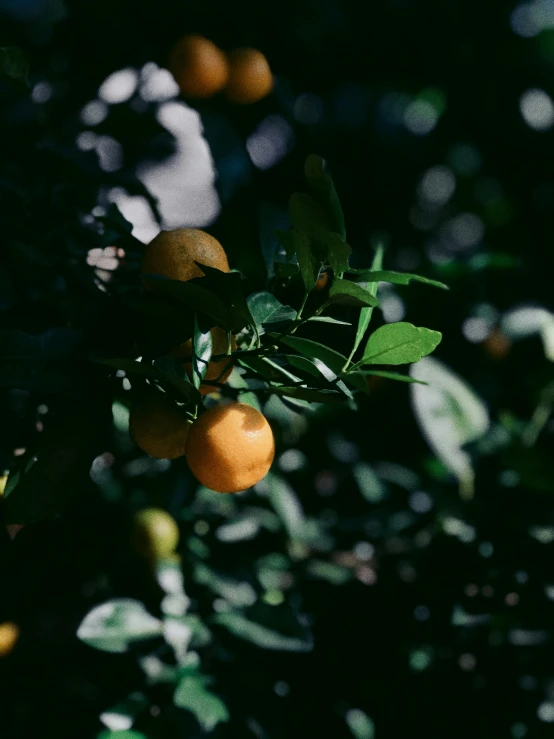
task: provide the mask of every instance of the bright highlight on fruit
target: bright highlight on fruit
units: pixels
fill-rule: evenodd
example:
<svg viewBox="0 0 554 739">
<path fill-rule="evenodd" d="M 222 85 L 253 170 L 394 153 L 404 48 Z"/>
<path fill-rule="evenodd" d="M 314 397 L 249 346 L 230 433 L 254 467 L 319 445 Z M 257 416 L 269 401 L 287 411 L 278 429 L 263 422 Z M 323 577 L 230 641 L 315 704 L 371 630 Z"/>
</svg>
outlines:
<svg viewBox="0 0 554 739">
<path fill-rule="evenodd" d="M 266 418 L 256 409 L 248 405 L 240 403 L 232 403 L 212 407 L 200 415 L 191 427 L 187 440 L 186 451 L 189 467 L 199 482 L 208 488 L 221 493 L 232 493 L 245 490 L 263 479 L 271 467 L 275 452 L 275 445 L 272 430 Z"/>
<path fill-rule="evenodd" d="M 179 528 L 172 516 L 163 509 L 155 508 L 146 508 L 137 513 L 134 520 L 133 537 L 133 542 L 137 552 L 151 559 L 158 559 L 172 556 L 179 542 Z"/>
<path fill-rule="evenodd" d="M 174 459 L 184 455 L 186 440 L 191 424 L 173 401 L 166 395 L 161 392 L 153 390 L 151 394 L 145 396 L 136 402 L 131 409 L 129 419 L 129 431 L 132 438 L 141 449 L 152 457 L 160 459 Z"/>
<path fill-rule="evenodd" d="M 224 88 L 228 78 L 229 68 L 226 56 L 213 42 L 199 35 L 187 35 L 178 42 L 173 49 L 170 56 L 169 67 L 183 95 L 192 98 L 209 98 Z"/>
<path fill-rule="evenodd" d="M 10 622 L 6 622 L 1 624 L 0 625 L 0 657 L 7 656 L 14 648 L 20 634 L 20 630 L 16 623 Z"/>
</svg>

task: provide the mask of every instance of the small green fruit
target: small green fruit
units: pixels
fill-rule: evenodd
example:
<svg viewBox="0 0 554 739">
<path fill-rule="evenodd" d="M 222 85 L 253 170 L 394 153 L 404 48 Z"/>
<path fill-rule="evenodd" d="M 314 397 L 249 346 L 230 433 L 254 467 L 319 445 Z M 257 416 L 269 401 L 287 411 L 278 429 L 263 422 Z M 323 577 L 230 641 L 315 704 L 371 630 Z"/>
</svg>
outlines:
<svg viewBox="0 0 554 739">
<path fill-rule="evenodd" d="M 179 528 L 172 516 L 163 509 L 153 508 L 148 508 L 140 511 L 135 515 L 133 539 L 136 550 L 145 557 L 157 559 L 172 555 L 179 541 Z"/>
</svg>

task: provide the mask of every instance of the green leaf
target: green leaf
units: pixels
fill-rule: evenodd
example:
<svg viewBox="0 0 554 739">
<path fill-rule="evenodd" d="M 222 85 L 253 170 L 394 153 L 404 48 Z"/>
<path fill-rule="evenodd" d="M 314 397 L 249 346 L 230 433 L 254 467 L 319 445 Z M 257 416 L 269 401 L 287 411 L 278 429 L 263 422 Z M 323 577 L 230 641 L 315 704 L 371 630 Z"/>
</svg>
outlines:
<svg viewBox="0 0 554 739">
<path fill-rule="evenodd" d="M 27 58 L 23 51 L 18 47 L 14 46 L 9 46 L 5 47 L 0 47 L 0 75 L 9 77 L 17 81 L 21 81 L 28 86 L 28 81 L 29 63 Z"/>
<path fill-rule="evenodd" d="M 247 323 L 237 326 L 231 324 L 229 307 L 214 292 L 192 281 L 171 280 L 158 275 L 143 274 L 140 278 L 148 281 L 154 292 L 174 299 L 197 311 L 212 317 L 221 325 L 234 331 L 241 330 Z"/>
<path fill-rule="evenodd" d="M 347 280 L 336 278 L 332 284 L 329 293 L 329 302 L 359 307 L 367 306 L 378 307 L 378 302 L 375 296 L 355 283 Z"/>
<path fill-rule="evenodd" d="M 240 401 L 252 406 L 261 412 L 262 408 L 255 392 L 250 389 L 246 381 L 236 368 L 231 374 L 227 382 L 228 386 L 237 389 L 245 391 L 240 393 Z"/>
<path fill-rule="evenodd" d="M 303 638 L 288 636 L 250 620 L 241 614 L 230 612 L 218 613 L 212 621 L 222 626 L 238 637 L 265 649 L 295 652 L 310 652 L 313 647 L 313 641 L 309 635 Z"/>
<path fill-rule="evenodd" d="M 352 709 L 346 712 L 346 722 L 354 738 L 355 739 L 375 739 L 375 728 L 374 723 L 371 718 L 360 709 Z"/>
<path fill-rule="evenodd" d="M 278 235 L 285 248 L 288 258 L 297 257 L 300 274 L 305 286 L 306 292 L 310 292 L 315 285 L 319 271 L 320 263 L 315 256 L 312 250 L 311 240 L 308 235 L 303 232 L 295 230 L 286 232 L 278 231 Z"/>
<path fill-rule="evenodd" d="M 441 289 L 448 290 L 449 288 L 447 285 L 441 282 L 413 274 L 379 270 L 380 271 L 364 270 L 352 271 L 354 275 L 354 279 L 358 281 L 375 282 L 385 282 L 400 285 L 408 285 L 411 281 L 415 281 L 430 285 Z"/>
<path fill-rule="evenodd" d="M 405 322 L 398 322 L 382 326 L 373 333 L 369 338 L 360 364 L 385 364 L 394 365 L 418 362 L 421 358 L 431 353 L 440 343 L 442 336 L 440 332 L 420 327 L 416 327 L 412 324 Z"/>
<path fill-rule="evenodd" d="M 128 598 L 120 598 L 108 601 L 92 609 L 85 617 L 78 628 L 77 637 L 86 644 L 99 650 L 116 653 L 125 653 L 133 642 L 161 635 L 163 627 L 162 622 L 147 612 L 143 604 L 136 600 Z"/>
<path fill-rule="evenodd" d="M 318 579 L 322 579 L 334 585 L 341 585 L 352 579 L 353 575 L 351 571 L 347 567 L 322 560 L 310 560 L 307 565 L 307 573 Z"/>
<path fill-rule="evenodd" d="M 280 338 L 276 335 L 271 336 L 280 340 L 280 342 L 292 348 L 304 356 L 314 359 L 319 359 L 328 367 L 337 374 L 341 372 L 346 362 L 346 357 L 332 349 L 315 341 L 295 336 L 285 336 Z"/>
<path fill-rule="evenodd" d="M 336 233 L 330 232 L 326 238 L 327 252 L 326 258 L 331 267 L 336 274 L 341 274 L 349 270 L 349 257 L 352 252 L 352 248 Z"/>
<path fill-rule="evenodd" d="M 196 262 L 197 266 L 204 271 L 205 277 L 192 279 L 191 283 L 210 290 L 218 296 L 230 307 L 229 318 L 229 328 L 236 333 L 247 325 L 255 326 L 255 322 L 249 308 L 247 300 L 243 290 L 243 280 L 239 272 L 233 271 L 226 273 L 212 267 Z"/>
<path fill-rule="evenodd" d="M 351 326 L 352 324 L 349 322 L 338 320 L 328 316 L 313 316 L 308 319 L 308 321 L 320 322 L 341 325 Z"/>
<path fill-rule="evenodd" d="M 321 244 L 326 244 L 328 235 L 332 230 L 329 221 L 325 212 L 314 198 L 307 194 L 301 193 L 293 193 L 289 201 L 289 215 L 290 221 L 294 230 L 306 235 L 311 239 Z"/>
<path fill-rule="evenodd" d="M 114 731 L 106 730 L 97 735 L 97 739 L 148 739 L 144 733 L 128 729 L 130 730 L 118 730 Z"/>
<path fill-rule="evenodd" d="M 262 481 L 257 484 L 256 491 L 267 496 L 272 506 L 282 523 L 290 539 L 299 539 L 302 533 L 305 521 L 305 516 L 299 499 L 295 491 L 282 476 L 270 471 Z"/>
<path fill-rule="evenodd" d="M 141 693 L 132 693 L 127 699 L 103 711 L 99 718 L 106 726 L 115 725 L 133 725 L 137 717 L 148 705 L 148 701 L 145 695 Z M 99 737 L 121 737 L 131 739 L 137 737 L 146 739 L 144 734 L 128 729 L 102 732 Z"/>
<path fill-rule="evenodd" d="M 319 156 L 315 155 L 311 155 L 307 157 L 305 165 L 305 175 L 314 195 L 323 207 L 328 215 L 333 230 L 340 234 L 342 239 L 346 239 L 345 230 L 345 224 L 343 212 L 340 203 L 332 178 L 324 169 L 324 160 Z"/>
<path fill-rule="evenodd" d="M 207 370 L 212 354 L 212 337 L 210 329 L 204 330 L 200 328 L 197 315 L 195 314 L 193 343 L 194 347 L 192 362 L 192 377 L 194 386 L 197 390 L 199 388 Z"/>
<path fill-rule="evenodd" d="M 303 400 L 315 403 L 333 403 L 342 402 L 343 394 L 331 391 L 310 389 L 309 388 L 280 386 L 279 387 L 271 386 L 265 390 L 271 394 Z"/>
<path fill-rule="evenodd" d="M 179 707 L 188 710 L 194 714 L 203 731 L 211 732 L 220 722 L 229 721 L 229 713 L 226 706 L 220 698 L 205 688 L 207 678 L 200 675 L 186 675 L 178 684 L 173 697 L 174 704 Z"/>
<path fill-rule="evenodd" d="M 189 379 L 181 363 L 174 357 L 167 355 L 154 360 L 154 367 L 159 373 L 161 377 L 175 387 L 183 396 L 183 400 L 189 402 L 197 404 L 202 401 L 202 397 L 197 389 Z"/>
<path fill-rule="evenodd" d="M 440 460 L 459 480 L 462 494 L 471 498 L 473 482 L 473 470 L 470 455 L 463 449 L 464 445 L 482 438 L 488 430 L 490 424 L 488 412 L 483 402 L 467 382 L 446 365 L 433 357 L 426 357 L 418 364 L 413 366 L 410 371 L 412 378 L 428 382 L 428 386 L 416 385 L 411 386 L 412 403 L 417 421 L 429 445 Z"/>
<path fill-rule="evenodd" d="M 356 352 L 365 336 L 371 320 L 373 309 L 373 307 L 366 307 L 361 310 L 358 322 L 357 330 L 353 349 L 350 356 L 352 357 Z M 380 270 L 382 266 L 384 248 L 382 244 L 377 246 L 373 260 L 371 269 L 374 271 Z M 378 289 L 378 283 L 371 283 L 367 292 L 376 297 Z"/>
<path fill-rule="evenodd" d="M 344 394 L 351 398 L 353 396 L 342 381 L 338 379 L 338 375 L 331 370 L 321 361 L 316 359 L 312 360 L 302 356 L 292 355 L 284 355 L 289 364 L 317 378 L 321 381 L 322 378 L 335 388 L 339 388 Z"/>
<path fill-rule="evenodd" d="M 218 573 L 203 563 L 199 562 L 195 564 L 193 576 L 196 582 L 207 587 L 215 593 L 225 599 L 232 605 L 236 607 L 243 607 L 252 605 L 256 600 L 256 593 L 252 586 L 247 582 L 237 580 L 221 573 Z"/>
<path fill-rule="evenodd" d="M 386 494 L 386 490 L 385 486 L 379 477 L 372 468 L 372 467 L 365 462 L 357 462 L 353 468 L 353 475 L 363 497 L 370 503 L 377 503 L 383 500 Z"/>
<path fill-rule="evenodd" d="M 285 358 L 288 363 L 294 367 L 310 374 L 315 377 L 320 378 L 321 374 L 319 370 L 311 360 L 303 356 L 293 355 L 285 355 L 284 359 Z"/>
<path fill-rule="evenodd" d="M 248 298 L 248 305 L 257 327 L 262 332 L 267 325 L 278 324 L 294 320 L 296 318 L 297 312 L 289 306 L 284 306 L 270 293 L 266 291 L 251 294 Z"/>
<path fill-rule="evenodd" d="M 350 379 L 354 377 L 377 376 L 397 381 L 408 383 L 428 384 L 410 376 L 392 372 L 375 370 L 353 370 L 353 371 L 345 373 L 343 375 L 345 379 Z"/>
</svg>

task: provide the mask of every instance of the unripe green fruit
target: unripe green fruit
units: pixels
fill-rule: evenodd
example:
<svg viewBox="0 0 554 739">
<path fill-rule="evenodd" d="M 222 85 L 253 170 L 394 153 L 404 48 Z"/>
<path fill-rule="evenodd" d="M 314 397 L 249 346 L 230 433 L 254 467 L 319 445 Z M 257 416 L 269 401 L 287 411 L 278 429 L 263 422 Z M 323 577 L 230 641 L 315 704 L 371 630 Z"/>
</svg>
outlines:
<svg viewBox="0 0 554 739">
<path fill-rule="evenodd" d="M 179 541 L 179 528 L 172 516 L 163 509 L 153 508 L 140 510 L 135 517 L 133 539 L 136 550 L 144 556 L 156 559 L 172 555 Z"/>
</svg>

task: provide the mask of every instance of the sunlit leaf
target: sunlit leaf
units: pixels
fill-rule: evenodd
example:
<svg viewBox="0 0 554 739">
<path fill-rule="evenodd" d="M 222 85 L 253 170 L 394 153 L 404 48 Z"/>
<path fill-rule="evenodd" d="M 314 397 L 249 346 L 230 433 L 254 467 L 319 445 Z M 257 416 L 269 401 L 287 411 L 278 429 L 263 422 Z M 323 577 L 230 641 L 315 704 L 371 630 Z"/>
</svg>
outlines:
<svg viewBox="0 0 554 739">
<path fill-rule="evenodd" d="M 385 325 L 376 330 L 369 338 L 360 364 L 388 364 L 393 365 L 413 363 L 432 352 L 440 343 L 442 336 L 440 332 L 424 328 L 416 327 L 412 324 L 404 322 L 398 322 Z"/>
<path fill-rule="evenodd" d="M 360 709 L 351 709 L 346 712 L 346 722 L 354 738 L 355 739 L 375 739 L 375 728 L 374 723 L 368 715 Z"/>
<path fill-rule="evenodd" d="M 209 363 L 212 355 L 212 337 L 210 329 L 203 330 L 199 324 L 197 315 L 195 314 L 194 326 L 193 345 L 194 349 L 192 359 L 192 377 L 195 388 L 199 388 L 208 368 Z"/>
<path fill-rule="evenodd" d="M 90 646 L 103 651 L 119 653 L 126 651 L 133 642 L 161 635 L 163 626 L 162 622 L 147 612 L 143 604 L 136 600 L 128 598 L 121 598 L 111 600 L 92 609 L 82 621 L 77 632 L 77 637 L 82 641 Z"/>
<path fill-rule="evenodd" d="M 226 706 L 221 699 L 206 688 L 207 679 L 200 675 L 186 675 L 179 683 L 173 696 L 174 704 L 179 707 L 190 711 L 194 714 L 204 732 L 211 732 L 218 724 L 229 720 L 229 713 Z"/>
<path fill-rule="evenodd" d="M 194 578 L 196 582 L 209 588 L 215 593 L 223 598 L 236 607 L 243 607 L 251 605 L 256 601 L 256 594 L 252 586 L 247 581 L 240 581 L 223 574 L 215 571 L 203 563 L 197 563 L 194 569 Z"/>
<path fill-rule="evenodd" d="M 231 387 L 245 391 L 240 393 L 240 401 L 249 405 L 261 411 L 261 406 L 256 393 L 249 389 L 249 387 L 246 381 L 235 367 L 226 383 Z"/>
<path fill-rule="evenodd" d="M 300 537 L 304 526 L 305 518 L 303 509 L 299 499 L 294 490 L 284 478 L 274 472 L 269 472 L 267 476 L 255 487 L 257 491 L 267 496 L 271 504 L 281 521 L 289 537 L 293 539 Z"/>
<path fill-rule="evenodd" d="M 426 381 L 428 385 L 411 385 L 412 402 L 416 418 L 428 443 L 442 463 L 457 477 L 467 496 L 471 497 L 474 476 L 471 459 L 463 446 L 484 436 L 489 427 L 489 415 L 483 402 L 469 385 L 451 369 L 435 358 L 427 357 L 411 367 L 410 374 L 416 379 Z"/>
<path fill-rule="evenodd" d="M 317 322 L 328 323 L 338 325 L 344 325 L 348 326 L 353 325 L 349 322 L 340 320 L 327 316 L 313 316 L 308 319 L 309 322 Z"/>
<path fill-rule="evenodd" d="M 355 281 L 374 282 L 386 282 L 399 285 L 408 285 L 410 282 L 415 281 L 446 290 L 449 290 L 448 286 L 441 282 L 417 275 L 413 274 L 390 271 L 357 270 L 353 274 Z"/>
</svg>

